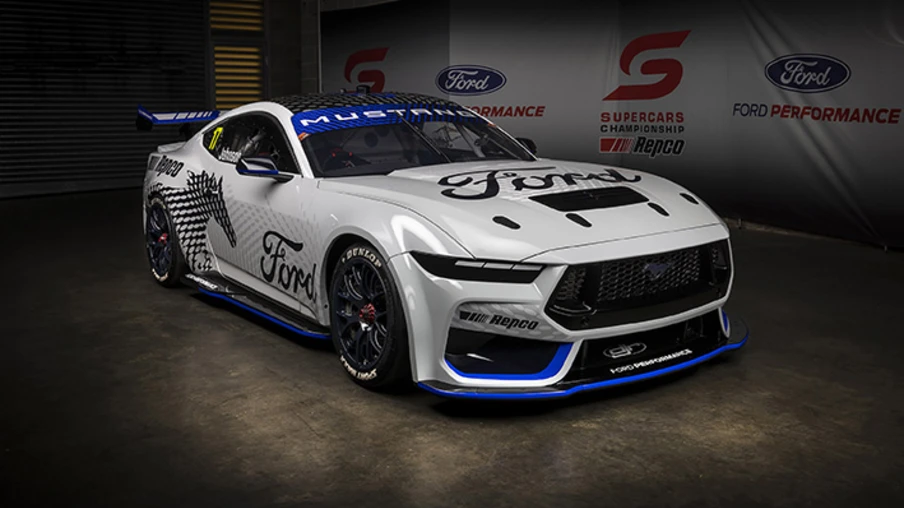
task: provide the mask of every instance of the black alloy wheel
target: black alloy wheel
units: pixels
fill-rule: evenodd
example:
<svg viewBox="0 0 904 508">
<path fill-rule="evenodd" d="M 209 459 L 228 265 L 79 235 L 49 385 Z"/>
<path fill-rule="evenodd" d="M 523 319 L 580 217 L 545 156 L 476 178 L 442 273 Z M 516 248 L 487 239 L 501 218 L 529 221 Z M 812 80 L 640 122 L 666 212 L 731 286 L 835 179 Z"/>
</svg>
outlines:
<svg viewBox="0 0 904 508">
<path fill-rule="evenodd" d="M 398 294 L 381 256 L 371 246 L 357 245 L 346 250 L 335 269 L 331 285 L 331 324 L 333 340 L 343 365 L 354 380 L 360 384 L 373 388 L 400 384 L 402 380 L 408 379 L 408 350 L 406 326 Z"/>
<path fill-rule="evenodd" d="M 384 283 L 374 267 L 364 259 L 359 258 L 351 261 L 346 265 L 334 297 L 335 318 L 339 325 L 338 337 L 342 352 L 353 368 L 360 371 L 370 370 L 375 366 L 383 351 L 388 332 L 387 328 L 386 293 Z"/>
</svg>

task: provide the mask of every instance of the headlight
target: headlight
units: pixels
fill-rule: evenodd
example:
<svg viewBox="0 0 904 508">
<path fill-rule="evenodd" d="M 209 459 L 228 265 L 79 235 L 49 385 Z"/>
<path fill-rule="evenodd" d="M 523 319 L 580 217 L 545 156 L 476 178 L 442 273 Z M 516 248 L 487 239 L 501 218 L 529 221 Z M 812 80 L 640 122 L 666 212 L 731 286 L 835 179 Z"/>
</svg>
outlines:
<svg viewBox="0 0 904 508">
<path fill-rule="evenodd" d="M 436 276 L 449 279 L 491 282 L 516 283 L 532 283 L 543 269 L 543 265 L 508 262 L 493 260 L 463 259 L 416 252 L 411 252 L 414 258 L 423 269 Z"/>
</svg>

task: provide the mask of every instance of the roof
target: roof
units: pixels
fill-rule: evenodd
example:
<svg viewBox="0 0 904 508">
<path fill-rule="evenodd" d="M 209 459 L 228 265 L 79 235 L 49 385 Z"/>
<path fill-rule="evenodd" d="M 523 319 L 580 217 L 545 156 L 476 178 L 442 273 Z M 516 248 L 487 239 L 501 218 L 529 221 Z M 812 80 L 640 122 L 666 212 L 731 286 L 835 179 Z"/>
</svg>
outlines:
<svg viewBox="0 0 904 508">
<path fill-rule="evenodd" d="M 448 100 L 421 94 L 392 92 L 366 93 L 322 93 L 286 96 L 270 99 L 270 101 L 284 106 L 294 114 L 306 111 L 334 108 L 372 105 L 379 104 L 408 104 L 420 106 L 462 107 L 457 104 Z"/>
</svg>

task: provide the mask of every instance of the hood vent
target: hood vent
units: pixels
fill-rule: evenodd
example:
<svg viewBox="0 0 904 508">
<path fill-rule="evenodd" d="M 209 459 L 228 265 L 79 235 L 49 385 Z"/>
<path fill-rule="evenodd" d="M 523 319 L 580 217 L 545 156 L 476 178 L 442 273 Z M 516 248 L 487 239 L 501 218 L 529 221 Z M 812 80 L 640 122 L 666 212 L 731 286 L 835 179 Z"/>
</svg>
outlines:
<svg viewBox="0 0 904 508">
<path fill-rule="evenodd" d="M 580 215 L 576 213 L 567 213 L 566 216 L 567 218 L 580 225 L 588 228 L 592 226 L 592 224 Z"/>
<path fill-rule="evenodd" d="M 647 198 L 630 188 L 621 186 L 612 187 L 585 189 L 561 193 L 539 195 L 530 197 L 530 199 L 559 211 L 570 212 L 617 207 L 633 204 L 647 202 Z"/>
<path fill-rule="evenodd" d="M 505 216 L 496 216 L 492 218 L 494 222 L 514 230 L 520 229 L 521 225 Z"/>
</svg>

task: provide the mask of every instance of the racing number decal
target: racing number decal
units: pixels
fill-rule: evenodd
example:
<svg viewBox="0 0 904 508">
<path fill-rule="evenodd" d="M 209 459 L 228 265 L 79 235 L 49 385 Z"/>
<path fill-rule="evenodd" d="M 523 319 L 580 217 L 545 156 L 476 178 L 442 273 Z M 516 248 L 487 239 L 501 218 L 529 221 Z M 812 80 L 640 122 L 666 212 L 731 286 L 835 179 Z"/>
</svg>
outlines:
<svg viewBox="0 0 904 508">
<path fill-rule="evenodd" d="M 223 127 L 217 127 L 214 131 L 210 142 L 208 148 L 209 150 L 213 150 L 216 146 L 223 130 Z"/>
</svg>

